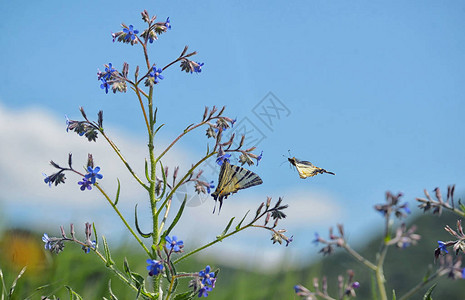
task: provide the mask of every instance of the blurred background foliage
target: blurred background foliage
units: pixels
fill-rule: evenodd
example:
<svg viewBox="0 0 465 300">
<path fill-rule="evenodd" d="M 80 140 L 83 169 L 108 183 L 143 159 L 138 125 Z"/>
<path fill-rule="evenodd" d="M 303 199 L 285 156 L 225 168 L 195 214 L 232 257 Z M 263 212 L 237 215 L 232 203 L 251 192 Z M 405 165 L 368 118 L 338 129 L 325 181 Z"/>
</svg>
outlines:
<svg viewBox="0 0 465 300">
<path fill-rule="evenodd" d="M 11 229 L 2 231 L 0 264 L 8 288 L 22 268 L 27 265 L 27 270 L 17 283 L 13 299 L 38 299 L 42 296 L 54 295 L 62 299 L 69 299 L 65 285 L 70 286 L 85 299 L 96 299 L 109 298 L 108 285 L 110 279 L 113 292 L 120 299 L 135 299 L 135 293 L 130 290 L 105 268 L 95 255 L 85 254 L 78 245 L 66 244 L 65 251 L 57 255 L 45 251 L 41 239 L 42 232 L 33 232 L 17 229 Z M 313 290 L 313 278 L 327 276 L 330 295 L 337 295 L 337 275 L 345 275 L 348 269 L 355 270 L 355 279 L 361 283 L 360 288 L 356 289 L 358 299 L 372 299 L 371 288 L 372 274 L 343 251 L 337 251 L 331 256 L 323 257 L 318 253 L 319 247 L 308 248 L 308 256 L 318 257 L 316 262 L 301 266 L 291 266 L 284 261 L 269 262 L 273 265 L 270 272 L 257 271 L 252 266 L 248 269 L 230 267 L 231 263 L 223 266 L 221 261 L 213 262 L 209 259 L 208 263 L 214 268 L 221 268 L 215 290 L 210 293 L 209 299 L 296 299 L 293 288 L 297 284 L 301 284 Z M 388 292 L 394 289 L 399 297 L 422 280 L 429 268 L 436 268 L 433 254 L 438 240 L 449 240 L 449 234 L 443 230 L 445 225 L 455 226 L 457 216 L 446 213 L 439 217 L 427 214 L 411 217 L 411 224 L 416 224 L 422 237 L 418 244 L 405 249 L 393 248 L 389 251 L 385 265 Z M 112 251 L 113 260 L 122 268 L 123 261 L 126 257 L 133 271 L 146 275 L 146 257 L 140 252 L 135 252 L 126 246 L 122 246 Z M 434 299 L 461 299 L 459 295 L 465 295 L 465 285 L 462 280 L 453 280 L 445 277 L 438 279 L 438 285 L 433 293 Z M 366 244 L 362 247 L 354 247 L 365 257 L 373 261 L 380 244 L 379 236 L 367 237 Z M 204 268 L 207 262 L 200 259 L 182 261 L 179 269 L 195 272 Z M 411 299 L 419 299 L 432 284 L 428 284 Z M 180 291 L 187 290 L 188 279 L 180 280 Z M 313 239 L 313 233 L 309 233 L 308 239 Z M 323 238 L 327 233 L 320 233 Z"/>
</svg>

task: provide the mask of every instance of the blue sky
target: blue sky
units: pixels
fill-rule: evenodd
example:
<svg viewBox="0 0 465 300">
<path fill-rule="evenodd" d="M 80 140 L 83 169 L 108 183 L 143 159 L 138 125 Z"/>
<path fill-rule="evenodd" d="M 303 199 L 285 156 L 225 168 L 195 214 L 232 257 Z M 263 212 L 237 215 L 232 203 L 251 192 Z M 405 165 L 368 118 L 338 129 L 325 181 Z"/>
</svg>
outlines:
<svg viewBox="0 0 465 300">
<path fill-rule="evenodd" d="M 137 65 L 144 66 L 141 48 L 112 42 L 110 33 L 120 30 L 120 22 L 143 29 L 140 13 L 144 8 L 164 21 L 169 15 L 173 27 L 150 48 L 151 60 L 161 67 L 177 57 L 185 44 L 199 53 L 195 59 L 205 63 L 202 74 L 188 75 L 173 67 L 164 72 L 165 77 L 155 92 L 159 110 L 159 121 L 167 124 L 159 135 L 162 144 L 172 139 L 189 124 L 200 119 L 205 106 L 227 106 L 226 115 L 236 118 L 263 138 L 257 146 L 265 155 L 259 166 L 249 167 L 263 178 L 264 184 L 238 193 L 226 199 L 221 216 L 203 215 L 206 220 L 222 224 L 227 223 L 228 211 L 241 213 L 254 208 L 268 196 L 283 196 L 290 206 L 289 229 L 295 238 L 295 249 L 286 251 L 315 255 L 316 249 L 307 249 L 314 232 L 340 222 L 344 223 L 352 241 L 359 242 L 382 225 L 372 206 L 383 201 L 385 190 L 404 192 L 404 200 L 415 206 L 414 200 L 424 190 L 456 183 L 459 194 L 463 189 L 465 162 L 463 158 L 464 141 L 465 71 L 464 3 L 457 0 L 445 3 L 434 1 L 295 1 L 285 4 L 281 1 L 189 2 L 185 1 L 159 2 L 137 1 L 130 5 L 121 1 L 48 2 L 4 2 L 0 4 L 1 36 L 0 106 L 2 139 L 0 169 L 12 176 L 2 180 L 4 214 L 11 223 L 31 225 L 44 219 L 36 210 L 41 205 L 22 206 L 38 194 L 51 206 L 44 213 L 49 221 L 60 211 L 59 221 L 85 222 L 81 216 L 63 212 L 62 202 L 41 189 L 49 188 L 31 182 L 41 180 L 42 172 L 50 172 L 49 159 L 65 161 L 68 151 L 85 157 L 88 145 L 74 136 L 63 138 L 64 115 L 79 119 L 78 107 L 83 105 L 90 116 L 103 109 L 108 133 L 130 149 L 144 156 L 145 132 L 137 102 L 131 93 L 112 95 L 103 93 L 96 78 L 97 69 L 110 62 L 120 70 L 124 61 L 130 63 L 130 73 Z M 171 160 L 189 164 L 205 151 L 204 130 L 181 142 Z M 321 175 L 303 181 L 285 162 L 289 149 L 292 155 L 334 172 L 337 176 Z M 270 91 L 284 110 L 268 127 L 256 114 L 268 104 Z M 270 247 L 267 234 L 250 235 L 248 244 Z M 25 182 L 20 179 L 19 169 L 36 176 Z M 214 202 L 209 198 L 201 208 L 210 213 Z M 139 168 L 143 166 L 143 157 L 134 156 Z M 216 172 L 204 174 L 216 181 Z M 236 237 L 229 247 L 241 242 Z M 32 148 L 33 136 L 39 141 Z M 127 203 L 130 212 L 135 202 Z M 49 222 L 43 226 L 61 226 Z M 80 207 L 85 213 L 90 207 Z"/>
</svg>

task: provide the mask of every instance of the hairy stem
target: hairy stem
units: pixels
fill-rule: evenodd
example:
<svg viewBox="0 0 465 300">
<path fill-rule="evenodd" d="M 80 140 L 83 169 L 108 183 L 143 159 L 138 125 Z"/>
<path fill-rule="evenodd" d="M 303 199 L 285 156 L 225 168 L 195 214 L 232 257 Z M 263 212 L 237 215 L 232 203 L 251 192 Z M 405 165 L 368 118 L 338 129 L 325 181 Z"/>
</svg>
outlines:
<svg viewBox="0 0 465 300">
<path fill-rule="evenodd" d="M 140 239 L 128 223 L 117 207 L 114 203 L 100 186 L 96 183 L 94 185 L 101 193 L 110 204 L 122 221 L 130 232 L 149 256 L 150 256 L 150 252 L 145 245 Z"/>
</svg>

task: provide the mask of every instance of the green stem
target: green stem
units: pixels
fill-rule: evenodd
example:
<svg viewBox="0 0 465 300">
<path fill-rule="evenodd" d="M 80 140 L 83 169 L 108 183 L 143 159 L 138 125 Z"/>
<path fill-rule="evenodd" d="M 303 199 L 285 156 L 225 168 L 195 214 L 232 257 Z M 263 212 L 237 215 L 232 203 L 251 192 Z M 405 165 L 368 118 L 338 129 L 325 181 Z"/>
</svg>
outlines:
<svg viewBox="0 0 465 300">
<path fill-rule="evenodd" d="M 107 260 L 99 251 L 95 250 L 93 250 L 97 255 L 113 273 L 121 280 L 137 292 L 139 291 L 139 289 L 122 274 L 122 272 L 114 268 L 113 265 L 109 264 Z M 152 297 L 153 296 L 142 290 L 139 292 L 148 298 L 151 299 Z"/>
<path fill-rule="evenodd" d="M 101 134 L 102 134 L 121 160 L 125 165 L 128 170 L 140 185 L 147 189 L 149 188 L 146 184 L 141 181 L 141 180 L 137 175 L 132 169 L 129 164 L 123 156 L 121 152 L 117 146 L 115 145 L 113 141 L 109 139 L 109 137 L 105 134 L 103 130 L 100 130 Z"/>
<path fill-rule="evenodd" d="M 259 217 L 256 217 L 252 222 L 231 232 L 227 234 L 226 234 L 219 239 L 218 238 L 215 240 L 186 254 L 180 257 L 172 263 L 176 264 L 182 260 L 186 259 L 186 258 L 207 248 L 241 231 L 247 228 L 252 227 L 254 226 L 254 222 L 261 218 L 263 214 Z"/>
<path fill-rule="evenodd" d="M 374 271 L 378 270 L 377 269 L 377 266 L 362 256 L 357 252 L 350 247 L 347 243 L 344 243 L 344 245 L 342 247 L 351 255 L 357 260 L 362 263 L 369 268 Z"/>
<path fill-rule="evenodd" d="M 150 252 L 145 245 L 140 239 L 131 227 L 127 222 L 117 207 L 114 203 L 105 192 L 98 184 L 99 183 L 95 183 L 94 185 L 102 194 L 110 204 L 118 215 L 127 228 L 139 243 L 149 256 L 150 256 Z"/>
<path fill-rule="evenodd" d="M 383 268 L 384 261 L 386 256 L 388 247 L 387 247 L 385 243 L 383 241 L 383 246 L 378 259 L 377 264 L 376 275 L 376 279 L 378 287 L 380 294 L 381 300 L 387 300 L 387 295 L 385 285 L 385 280 Z"/>
<path fill-rule="evenodd" d="M 439 270 L 438 270 L 433 274 L 431 275 L 427 278 L 423 280 L 415 286 L 399 299 L 400 300 L 405 300 L 409 298 L 427 284 L 437 277 L 438 277 L 439 273 Z"/>
</svg>

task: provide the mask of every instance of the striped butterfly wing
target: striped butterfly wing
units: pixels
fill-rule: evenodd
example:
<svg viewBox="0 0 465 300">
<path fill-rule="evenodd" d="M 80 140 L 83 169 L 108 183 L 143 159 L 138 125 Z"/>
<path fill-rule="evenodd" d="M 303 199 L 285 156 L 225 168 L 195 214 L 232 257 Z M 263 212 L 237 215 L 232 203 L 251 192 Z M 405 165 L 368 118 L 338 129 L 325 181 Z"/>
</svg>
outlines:
<svg viewBox="0 0 465 300">
<path fill-rule="evenodd" d="M 224 199 L 226 199 L 230 194 L 235 193 L 239 190 L 247 188 L 258 185 L 263 183 L 260 177 L 256 174 L 244 168 L 238 166 L 232 165 L 228 162 L 224 161 L 220 171 L 217 189 L 211 194 L 215 201 L 218 200 L 220 203 L 219 211 L 220 210 Z"/>
</svg>

